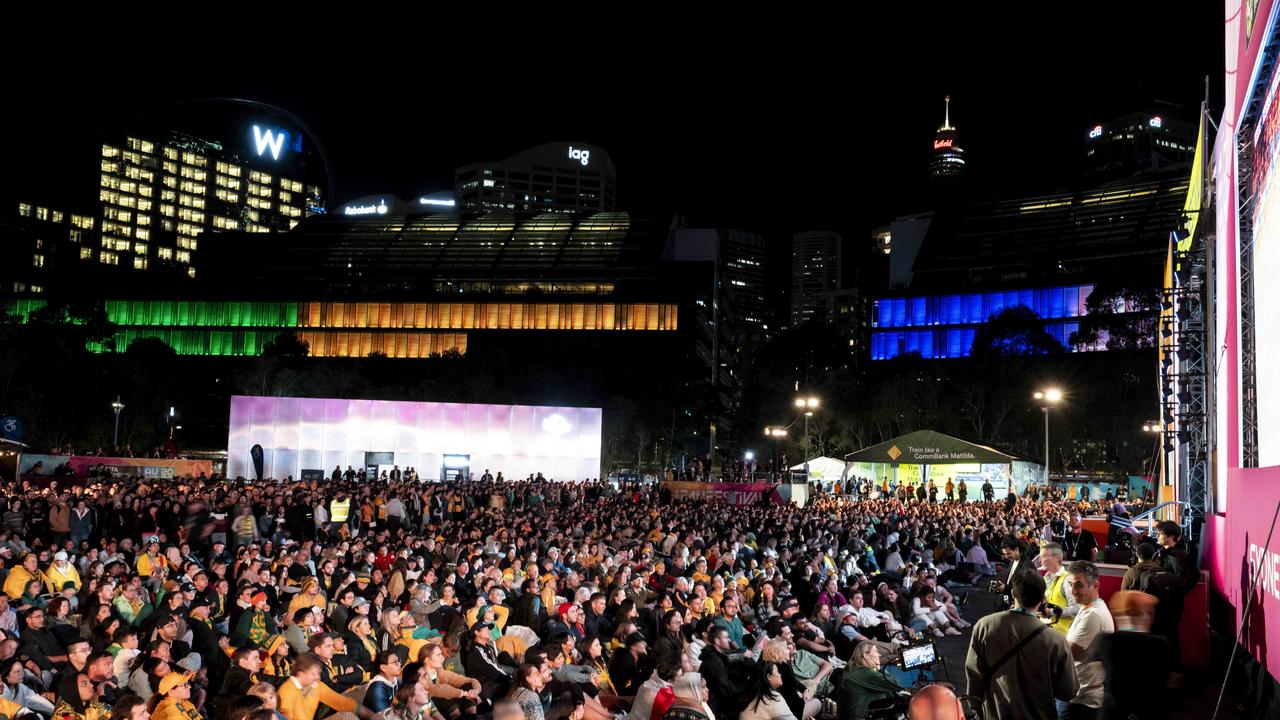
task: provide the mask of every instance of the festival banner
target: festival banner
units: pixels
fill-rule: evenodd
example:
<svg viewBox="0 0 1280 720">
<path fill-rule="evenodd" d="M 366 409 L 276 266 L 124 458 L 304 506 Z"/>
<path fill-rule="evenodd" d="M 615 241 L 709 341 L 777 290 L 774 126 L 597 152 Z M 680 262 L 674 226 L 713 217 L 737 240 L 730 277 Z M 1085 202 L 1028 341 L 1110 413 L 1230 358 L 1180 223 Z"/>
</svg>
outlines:
<svg viewBox="0 0 1280 720">
<path fill-rule="evenodd" d="M 1203 568 L 1221 582 L 1213 582 L 1235 609 L 1236 631 L 1240 627 L 1246 602 L 1252 606 L 1241 644 L 1280 682 L 1280 642 L 1275 628 L 1280 622 L 1280 527 L 1268 538 L 1280 499 L 1280 467 L 1263 468 L 1231 468 L 1224 521 L 1206 523 L 1210 536 L 1205 544 Z"/>
<path fill-rule="evenodd" d="M 776 502 L 780 501 L 774 490 L 779 486 L 769 483 L 737 483 L 676 481 L 678 482 L 663 482 L 662 487 L 666 488 L 676 500 L 694 499 L 713 500 L 721 500 L 727 504 L 745 506 L 759 503 L 763 498 L 768 498 Z"/>
<path fill-rule="evenodd" d="M 89 474 L 100 466 L 114 477 L 142 477 L 148 479 L 170 479 L 189 476 L 198 477 L 201 473 L 207 477 L 212 475 L 212 461 L 148 458 L 124 458 L 89 456 L 68 456 L 24 454 L 20 460 L 23 479 L 35 479 L 33 472 L 39 464 L 39 475 L 53 479 L 54 468 L 69 462 L 76 482 L 82 482 Z"/>
</svg>

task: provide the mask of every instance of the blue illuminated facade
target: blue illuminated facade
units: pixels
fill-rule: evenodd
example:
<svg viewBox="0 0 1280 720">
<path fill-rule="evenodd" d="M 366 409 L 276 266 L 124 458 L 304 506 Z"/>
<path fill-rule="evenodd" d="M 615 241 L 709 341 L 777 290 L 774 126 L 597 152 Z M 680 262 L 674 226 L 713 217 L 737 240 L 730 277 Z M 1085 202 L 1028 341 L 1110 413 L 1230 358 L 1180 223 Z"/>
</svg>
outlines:
<svg viewBox="0 0 1280 720">
<path fill-rule="evenodd" d="M 1090 351 L 1104 348 L 1069 344 L 1071 335 L 1079 330 L 1079 318 L 1087 314 L 1087 302 L 1094 285 L 1074 285 L 1062 287 L 881 299 L 873 301 L 872 316 L 871 360 L 887 360 L 905 353 L 918 352 L 925 359 L 958 358 L 968 356 L 978 329 L 992 317 L 1007 309 L 1023 305 L 1045 320 L 1045 330 L 1069 351 Z"/>
</svg>

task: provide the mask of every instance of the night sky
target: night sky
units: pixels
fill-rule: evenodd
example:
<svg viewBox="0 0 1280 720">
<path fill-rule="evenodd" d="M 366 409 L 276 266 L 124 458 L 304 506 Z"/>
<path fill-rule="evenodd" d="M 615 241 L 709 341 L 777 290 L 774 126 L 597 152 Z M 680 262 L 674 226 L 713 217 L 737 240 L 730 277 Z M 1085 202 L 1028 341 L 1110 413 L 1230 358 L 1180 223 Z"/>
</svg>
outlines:
<svg viewBox="0 0 1280 720">
<path fill-rule="evenodd" d="M 93 132 L 152 104 L 186 97 L 223 95 L 253 98 L 281 105 L 303 117 L 321 135 L 335 162 L 337 201 L 372 193 L 413 194 L 451 187 L 454 167 L 500 157 L 548 140 L 585 141 L 608 148 L 617 167 L 620 206 L 656 220 L 681 211 L 692 224 L 724 225 L 762 232 L 782 251 L 793 231 L 822 227 L 860 238 L 895 214 L 921 208 L 933 133 L 942 121 L 943 95 L 953 96 L 952 112 L 976 187 L 1014 195 L 1063 187 L 1072 182 L 1088 126 L 1135 110 L 1194 120 L 1209 75 L 1212 106 L 1221 106 L 1223 41 L 1219 2 L 1177 3 L 1071 3 L 1072 14 L 1029 14 L 1024 9 L 965 19 L 953 17 L 963 5 L 911 4 L 906 14 L 889 19 L 813 17 L 752 27 L 660 25 L 629 40 L 602 40 L 590 25 L 548 24 L 534 42 L 477 39 L 439 26 L 412 43 L 366 39 L 344 43 L 284 43 L 250 61 L 183 63 L 184 71 L 202 80 L 189 89 L 156 53 L 154 82 L 113 84 L 87 78 L 83 69 L 43 68 L 23 51 L 5 50 L 14 105 L 2 115 L 7 137 L 20 137 L 2 176 L 7 193 L 58 182 L 47 172 L 62 138 Z M 303 82 L 295 64 L 272 77 L 273 58 L 296 58 L 321 44 L 328 55 Z M 373 48 L 396 46 L 410 48 L 394 57 Z"/>
</svg>

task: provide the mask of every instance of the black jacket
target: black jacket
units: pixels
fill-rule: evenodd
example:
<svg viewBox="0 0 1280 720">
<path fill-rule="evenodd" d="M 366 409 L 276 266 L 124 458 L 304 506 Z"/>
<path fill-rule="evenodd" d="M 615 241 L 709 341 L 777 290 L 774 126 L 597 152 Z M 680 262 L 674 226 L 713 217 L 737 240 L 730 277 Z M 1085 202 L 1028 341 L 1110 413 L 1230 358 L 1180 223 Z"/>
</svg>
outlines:
<svg viewBox="0 0 1280 720">
<path fill-rule="evenodd" d="M 700 656 L 701 664 L 699 670 L 702 676 L 707 683 L 710 693 L 709 705 L 720 720 L 735 720 L 743 708 L 739 706 L 747 692 L 747 684 L 735 676 L 727 657 L 708 645 L 703 650 Z M 751 663 L 745 659 L 742 663 Z"/>
<path fill-rule="evenodd" d="M 491 647 L 487 648 L 474 644 L 466 656 L 466 675 L 481 682 L 482 696 L 488 698 L 497 698 L 505 696 L 510 689 L 513 678 L 498 666 L 496 654 Z"/>
</svg>

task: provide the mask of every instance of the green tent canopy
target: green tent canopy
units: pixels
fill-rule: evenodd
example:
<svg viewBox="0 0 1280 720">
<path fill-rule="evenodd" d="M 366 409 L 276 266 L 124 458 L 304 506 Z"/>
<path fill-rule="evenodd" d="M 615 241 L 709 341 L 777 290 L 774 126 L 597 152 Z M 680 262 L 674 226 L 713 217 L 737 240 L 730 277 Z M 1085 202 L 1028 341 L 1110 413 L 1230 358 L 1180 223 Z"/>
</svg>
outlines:
<svg viewBox="0 0 1280 720">
<path fill-rule="evenodd" d="M 990 447 L 973 443 L 930 430 L 921 430 L 845 455 L 846 462 L 869 463 L 936 465 L 970 463 L 993 464 L 1010 464 L 1019 458 Z"/>
</svg>

